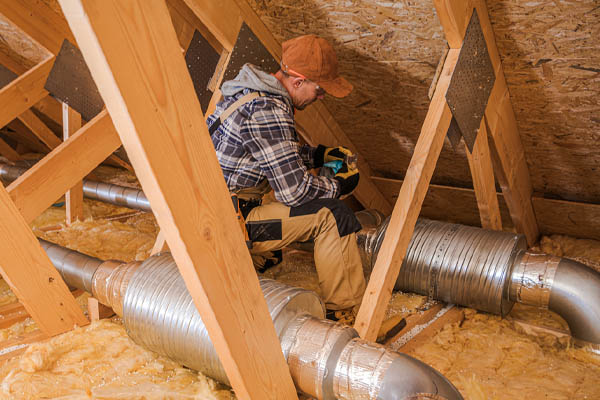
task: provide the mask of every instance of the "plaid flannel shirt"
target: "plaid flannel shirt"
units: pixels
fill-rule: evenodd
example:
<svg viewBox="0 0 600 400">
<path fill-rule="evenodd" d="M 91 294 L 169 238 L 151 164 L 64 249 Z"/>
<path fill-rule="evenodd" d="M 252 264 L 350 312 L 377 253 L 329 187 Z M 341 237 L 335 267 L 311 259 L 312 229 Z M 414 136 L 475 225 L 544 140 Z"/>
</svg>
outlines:
<svg viewBox="0 0 600 400">
<path fill-rule="evenodd" d="M 260 91 L 261 96 L 242 106 L 228 117 L 212 135 L 213 144 L 228 187 L 230 191 L 256 186 L 266 178 L 273 189 L 277 200 L 288 206 L 298 206 L 317 198 L 336 198 L 339 192 L 339 184 L 335 180 L 310 174 L 307 169 L 314 167 L 314 148 L 306 145 L 300 146 L 295 128 L 292 106 L 285 97 Z M 218 104 L 215 111 L 206 121 L 209 128 L 228 106 L 252 90 L 246 89 L 233 96 L 228 97 Z"/>
</svg>

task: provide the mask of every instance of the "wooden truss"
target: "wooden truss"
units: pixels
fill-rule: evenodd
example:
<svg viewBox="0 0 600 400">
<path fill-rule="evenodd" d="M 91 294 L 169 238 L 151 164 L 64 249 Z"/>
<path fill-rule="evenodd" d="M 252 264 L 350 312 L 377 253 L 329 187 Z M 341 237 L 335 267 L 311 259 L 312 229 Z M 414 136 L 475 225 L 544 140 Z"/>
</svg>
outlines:
<svg viewBox="0 0 600 400">
<path fill-rule="evenodd" d="M 355 327 L 363 339 L 375 340 L 401 266 L 409 245 L 420 211 L 452 117 L 450 109 L 446 101 L 446 94 L 472 13 L 476 8 L 496 78 L 472 153 L 466 149 L 482 224 L 484 228 L 501 229 L 501 218 L 496 194 L 492 159 L 495 159 L 495 170 L 514 224 L 518 232 L 524 233 L 530 246 L 537 241 L 538 229 L 532 205 L 532 188 L 523 148 L 521 144 L 511 103 L 486 6 L 483 0 L 454 1 L 450 0 L 435 0 L 436 10 L 444 29 L 450 47 L 416 146 L 391 217 L 386 236 L 383 242 L 356 320 Z M 491 139 L 488 146 L 488 134 Z"/>
</svg>

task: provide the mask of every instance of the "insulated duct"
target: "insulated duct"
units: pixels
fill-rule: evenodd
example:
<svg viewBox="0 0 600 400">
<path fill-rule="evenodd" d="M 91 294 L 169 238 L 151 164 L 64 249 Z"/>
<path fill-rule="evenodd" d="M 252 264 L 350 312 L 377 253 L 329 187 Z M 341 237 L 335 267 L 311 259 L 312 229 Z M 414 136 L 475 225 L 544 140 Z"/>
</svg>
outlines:
<svg viewBox="0 0 600 400">
<path fill-rule="evenodd" d="M 85 197 L 92 199 L 110 203 L 116 205 L 144 211 L 151 212 L 150 204 L 144 193 L 138 189 L 83 179 L 83 193 Z M 15 180 L 28 170 L 25 168 L 0 163 L 0 178 L 10 182 Z"/>
<path fill-rule="evenodd" d="M 322 302 L 314 292 L 288 286 L 272 280 L 260 279 L 260 284 L 294 382 L 298 390 L 309 396 L 323 400 L 338 399 L 354 400 L 363 399 L 393 400 L 424 399 L 463 399 L 456 388 L 434 369 L 419 361 L 381 346 L 361 341 L 353 328 L 323 320 L 324 310 Z M 129 336 L 140 345 L 200 371 L 221 382 L 228 384 L 228 380 L 198 312 L 170 253 L 157 254 L 143 262 L 124 263 L 117 261 L 103 261 L 39 240 L 51 260 L 69 285 L 89 291 L 102 303 L 111 307 L 121 316 Z"/>
<path fill-rule="evenodd" d="M 544 254 L 538 254 L 526 251 L 526 241 L 521 235 L 423 219 L 418 219 L 394 289 L 426 295 L 432 298 L 473 308 L 504 316 L 510 311 L 515 302 L 552 310 L 566 320 L 576 344 L 589 345 L 596 350 L 600 349 L 600 274 L 580 263 Z M 376 229 L 369 225 L 356 235 L 367 275 L 371 272 L 384 238 L 390 218 L 389 217 Z"/>
</svg>

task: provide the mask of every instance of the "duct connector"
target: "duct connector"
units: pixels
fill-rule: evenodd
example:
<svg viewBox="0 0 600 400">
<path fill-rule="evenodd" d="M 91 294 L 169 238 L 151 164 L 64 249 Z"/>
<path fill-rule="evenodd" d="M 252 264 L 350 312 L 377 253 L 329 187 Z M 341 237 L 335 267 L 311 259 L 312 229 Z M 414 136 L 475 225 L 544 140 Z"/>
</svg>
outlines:
<svg viewBox="0 0 600 400">
<path fill-rule="evenodd" d="M 150 204 L 143 191 L 135 188 L 126 187 L 118 185 L 100 182 L 87 179 L 83 179 L 83 193 L 86 198 L 92 199 L 142 211 L 151 212 Z M 0 178 L 10 182 L 15 180 L 27 171 L 27 169 L 2 163 L 0 163 Z"/>
<path fill-rule="evenodd" d="M 353 328 L 324 320 L 324 305 L 315 292 L 289 286 L 269 279 L 260 279 L 260 284 L 295 385 L 300 392 L 317 399 L 382 399 L 463 399 L 456 388 L 439 373 L 424 363 L 381 346 L 361 341 Z M 102 303 L 111 307 L 122 317 L 128 335 L 138 344 L 229 385 L 227 377 L 200 316 L 170 253 L 161 253 L 141 262 L 123 263 L 116 261 L 104 261 L 40 240 L 51 260 L 69 285 L 89 291 Z"/>
<path fill-rule="evenodd" d="M 515 302 L 548 309 L 560 315 L 568 324 L 575 343 L 581 345 L 587 345 L 597 350 L 600 345 L 600 274 L 582 264 L 567 259 L 526 251 L 526 239 L 521 235 L 423 219 L 418 219 L 394 289 L 426 295 L 431 298 L 505 316 L 512 308 Z M 388 217 L 375 231 L 370 226 L 358 233 L 357 239 L 364 263 L 366 274 L 370 274 L 384 238 L 390 218 Z"/>
</svg>

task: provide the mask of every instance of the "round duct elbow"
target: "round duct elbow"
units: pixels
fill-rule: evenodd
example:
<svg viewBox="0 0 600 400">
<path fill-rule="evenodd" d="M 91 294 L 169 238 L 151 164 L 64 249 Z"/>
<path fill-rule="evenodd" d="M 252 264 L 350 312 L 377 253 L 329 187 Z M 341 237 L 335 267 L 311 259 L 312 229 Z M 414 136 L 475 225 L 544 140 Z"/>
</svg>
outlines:
<svg viewBox="0 0 600 400">
<path fill-rule="evenodd" d="M 589 345 L 596 351 L 600 351 L 600 274 L 585 265 L 566 259 L 561 259 L 554 276 L 554 281 L 550 292 L 548 308 L 562 316 L 568 324 L 576 344 L 584 346 Z"/>
</svg>

